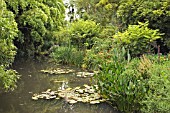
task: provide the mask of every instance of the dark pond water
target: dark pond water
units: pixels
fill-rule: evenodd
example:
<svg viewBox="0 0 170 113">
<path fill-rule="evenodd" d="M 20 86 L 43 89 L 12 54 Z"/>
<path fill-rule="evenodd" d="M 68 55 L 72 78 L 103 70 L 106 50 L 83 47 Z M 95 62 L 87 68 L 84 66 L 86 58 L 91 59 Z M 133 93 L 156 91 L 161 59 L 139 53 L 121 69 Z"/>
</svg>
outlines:
<svg viewBox="0 0 170 113">
<path fill-rule="evenodd" d="M 0 113 L 117 113 L 110 105 L 106 103 L 102 103 L 95 105 L 86 104 L 82 103 L 78 103 L 73 105 L 71 105 L 67 103 L 62 99 L 58 100 L 43 100 L 33 101 L 31 98 L 34 93 L 42 93 L 40 92 L 45 91 L 48 89 L 56 90 L 63 84 L 61 83 L 56 83 L 53 81 L 57 80 L 68 81 L 68 85 L 69 87 L 73 87 L 80 86 L 84 84 L 88 84 L 90 85 L 89 79 L 80 78 L 76 77 L 74 73 L 69 74 L 53 75 L 44 74 L 40 72 L 40 70 L 45 69 L 52 67 L 54 67 L 54 64 L 52 64 L 45 62 L 39 62 L 31 60 L 18 60 L 20 61 L 16 61 L 12 68 L 18 71 L 21 76 L 22 74 L 22 76 L 18 83 L 18 88 L 12 92 L 4 93 L 0 93 Z M 55 67 L 65 68 L 69 68 L 64 66 L 59 65 L 55 65 Z"/>
</svg>

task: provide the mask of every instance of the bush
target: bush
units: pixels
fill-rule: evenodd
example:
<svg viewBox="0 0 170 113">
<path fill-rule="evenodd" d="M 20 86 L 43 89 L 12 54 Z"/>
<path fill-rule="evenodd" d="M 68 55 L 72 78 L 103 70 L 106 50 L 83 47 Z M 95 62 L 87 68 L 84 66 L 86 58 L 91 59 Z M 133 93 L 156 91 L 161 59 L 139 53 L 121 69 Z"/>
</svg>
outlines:
<svg viewBox="0 0 170 113">
<path fill-rule="evenodd" d="M 124 112 L 131 113 L 129 112 L 139 111 L 140 107 L 141 107 L 139 102 L 142 100 L 146 93 L 145 82 L 142 81 L 137 70 L 131 69 L 130 67 L 135 67 L 134 65 L 135 63 L 134 62 L 130 65 L 126 59 L 125 57 L 125 53 L 126 53 L 124 49 L 120 50 L 116 49 L 113 49 L 111 59 L 111 61 L 107 63 L 108 62 L 103 62 L 101 72 L 97 75 L 96 76 L 97 83 L 99 86 L 100 91 L 103 96 L 107 98 L 116 105 L 119 110 Z"/>
<path fill-rule="evenodd" d="M 71 41 L 71 37 L 70 36 L 71 34 L 69 28 L 65 27 L 61 28 L 60 29 L 60 30 L 55 32 L 54 35 L 54 37 L 55 43 L 61 46 L 68 46 L 69 45 Z"/>
<path fill-rule="evenodd" d="M 80 49 L 90 48 L 89 49 L 93 46 L 94 41 L 93 40 L 93 39 L 99 36 L 100 30 L 100 26 L 93 21 L 87 20 L 88 21 L 81 20 L 77 20 L 79 21 L 76 21 L 72 23 L 67 27 L 63 29 L 61 29 L 61 31 L 57 33 L 56 33 L 55 37 L 56 35 L 56 40 L 60 40 L 63 43 L 62 39 L 63 40 L 67 41 L 68 39 L 70 40 L 72 45 L 76 46 Z"/>
<path fill-rule="evenodd" d="M 94 70 L 98 70 L 100 65 L 103 63 L 101 62 L 105 62 L 109 60 L 111 55 L 112 54 L 108 52 L 113 48 L 113 39 L 111 38 L 95 38 L 94 40 L 94 44 L 92 48 L 87 50 L 86 51 L 85 58 L 84 56 L 83 68 L 93 69 Z"/>
<path fill-rule="evenodd" d="M 120 32 L 113 36 L 115 40 L 115 43 L 117 43 L 119 47 L 123 46 L 130 51 L 131 55 L 133 56 L 137 56 L 147 53 L 149 50 L 150 52 L 151 47 L 151 43 L 156 40 L 160 38 L 161 38 L 162 33 L 161 35 L 158 30 L 153 30 L 148 28 L 148 23 L 140 23 L 139 21 L 139 25 L 129 25 L 128 29 L 125 32 L 121 33 Z"/>
<path fill-rule="evenodd" d="M 121 50 L 113 49 L 112 53 L 111 60 L 110 62 L 103 62 L 101 66 L 101 71 L 95 76 L 96 78 L 97 83 L 99 86 L 99 90 L 103 97 L 108 98 L 112 103 L 116 105 L 119 110 L 127 113 L 134 112 L 139 112 L 139 111 L 151 113 L 155 113 L 159 112 L 162 113 L 166 113 L 170 111 L 170 77 L 169 70 L 170 60 L 163 60 L 160 62 L 156 61 L 159 59 L 152 58 L 151 55 L 147 56 L 143 55 L 140 59 L 138 58 L 132 59 L 129 63 L 128 60 L 127 61 L 128 57 L 126 59 L 124 50 Z"/>
<path fill-rule="evenodd" d="M 71 64 L 75 65 L 79 67 L 81 67 L 81 66 L 83 62 L 84 53 L 82 51 L 78 51 L 77 49 L 72 46 L 60 46 L 62 47 L 58 46 L 60 47 L 56 47 L 51 54 L 52 58 L 54 58 L 55 61 L 59 63 L 66 64 Z"/>
<path fill-rule="evenodd" d="M 10 90 L 14 90 L 15 87 L 16 89 L 16 83 L 19 78 L 19 76 L 16 71 L 12 70 L 4 70 L 6 69 L 2 66 L 0 66 L 0 87 L 3 87 L 6 91 Z"/>
<path fill-rule="evenodd" d="M 143 104 L 142 112 L 153 113 L 168 113 L 170 110 L 170 75 L 169 71 L 170 67 L 170 60 L 168 61 L 162 61 L 161 63 L 155 62 L 153 64 L 151 68 L 149 68 L 148 73 L 151 75 L 148 81 L 148 85 L 149 89 L 147 94 L 145 98 L 143 99 L 141 103 Z"/>
<path fill-rule="evenodd" d="M 97 24 L 93 21 L 87 20 L 85 21 L 81 20 L 76 21 L 78 22 L 72 23 L 70 30 L 71 32 L 71 38 L 72 44 L 77 45 L 77 43 L 79 48 L 82 47 L 86 47 L 91 48 L 93 44 L 93 38 L 98 37 L 100 32 L 100 28 L 98 24 Z"/>
<path fill-rule="evenodd" d="M 160 32 L 165 33 L 164 37 L 163 35 L 163 41 L 160 42 L 160 40 L 159 40 L 159 44 L 161 44 L 162 50 L 161 52 L 169 52 L 166 50 L 168 46 L 169 50 L 170 48 L 170 40 L 169 42 L 170 32 L 169 33 L 170 26 L 166 23 L 169 23 L 170 21 L 170 1 L 168 0 L 155 0 L 149 1 L 151 0 L 145 0 L 141 2 L 142 1 L 134 0 L 124 0 L 120 2 L 117 8 L 117 16 L 121 24 L 123 24 L 123 26 L 127 26 L 130 24 L 137 24 L 138 21 L 142 22 L 149 21 L 149 28 L 154 29 L 159 29 Z"/>
</svg>

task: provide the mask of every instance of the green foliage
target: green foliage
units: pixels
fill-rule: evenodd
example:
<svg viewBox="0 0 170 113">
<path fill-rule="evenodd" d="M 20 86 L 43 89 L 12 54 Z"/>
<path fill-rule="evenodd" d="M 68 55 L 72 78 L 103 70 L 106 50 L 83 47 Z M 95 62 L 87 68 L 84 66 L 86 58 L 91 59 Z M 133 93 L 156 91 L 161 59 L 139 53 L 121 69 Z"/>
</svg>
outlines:
<svg viewBox="0 0 170 113">
<path fill-rule="evenodd" d="M 99 3 L 99 0 L 74 0 L 75 2 L 76 9 L 78 10 L 77 13 L 81 16 L 79 17 L 85 20 L 91 20 L 96 21 L 96 22 L 101 24 L 103 26 L 110 25 L 114 25 L 115 21 L 115 5 L 107 2 L 109 1 L 107 0 L 101 0 Z M 112 2 L 116 2 L 118 1 L 114 1 Z"/>
<path fill-rule="evenodd" d="M 169 0 L 152 0 L 154 1 L 147 0 L 143 1 L 133 0 L 121 0 L 121 2 L 118 8 L 117 13 L 118 17 L 121 18 L 121 22 L 122 22 L 127 25 L 130 24 L 137 24 L 138 21 L 144 21 L 149 20 L 150 24 L 154 24 L 150 26 L 155 26 L 157 29 L 161 27 L 161 26 L 163 27 L 161 23 L 165 25 L 164 21 L 165 22 L 167 22 L 170 15 L 169 10 Z M 163 19 L 160 19 L 161 18 Z"/>
<path fill-rule="evenodd" d="M 121 50 L 115 48 L 112 52 L 111 61 L 109 62 L 103 62 L 102 65 L 102 69 L 98 75 L 96 75 L 97 84 L 99 85 L 99 88 L 102 95 L 107 98 L 111 101 L 116 104 L 117 108 L 121 111 L 128 113 L 136 111 L 138 111 L 140 108 L 141 107 L 139 102 L 140 102 L 145 95 L 146 92 L 145 83 L 141 81 L 141 80 L 140 76 L 137 76 L 138 74 L 137 70 L 133 70 L 133 69 L 127 67 L 129 64 L 125 57 L 125 52 L 124 48 Z M 135 67 L 134 64 L 130 64 L 132 65 L 130 66 Z"/>
<path fill-rule="evenodd" d="M 71 43 L 72 45 L 76 46 L 80 49 L 90 48 L 92 47 L 94 42 L 93 39 L 99 36 L 100 32 L 100 26 L 93 21 L 88 20 L 86 21 L 82 20 L 78 20 L 78 21 L 72 23 L 66 27 L 61 29 L 59 32 L 56 32 L 55 37 L 55 38 L 59 44 L 65 44 L 63 45 Z"/>
<path fill-rule="evenodd" d="M 17 75 L 17 72 L 13 70 L 5 70 L 3 66 L 0 66 L 0 87 L 3 87 L 6 91 L 10 90 L 14 90 L 15 87 L 16 89 L 16 83 L 19 78 L 19 75 Z"/>
<path fill-rule="evenodd" d="M 13 70 L 6 70 L 6 69 L 9 65 L 13 63 L 16 53 L 16 48 L 13 43 L 13 40 L 18 36 L 17 32 L 18 33 L 17 23 L 15 22 L 15 18 L 14 14 L 10 11 L 7 10 L 7 8 L 6 4 L 4 0 L 1 0 L 0 9 L 0 87 L 3 87 L 6 91 L 9 90 L 13 90 L 16 86 L 16 82 L 19 77 L 15 71 Z"/>
<path fill-rule="evenodd" d="M 165 60 L 167 61 L 162 61 L 162 63 L 154 62 L 151 68 L 149 68 L 148 73 L 149 74 L 151 75 L 148 81 L 148 85 L 149 89 L 148 93 L 141 103 L 144 105 L 142 109 L 142 112 L 153 113 L 159 112 L 160 113 L 168 113 L 170 110 L 170 77 L 169 68 L 170 70 L 170 60 Z"/>
<path fill-rule="evenodd" d="M 163 52 L 168 52 L 167 48 L 169 48 L 170 50 L 170 38 L 169 40 L 170 34 L 169 30 L 170 28 L 170 24 L 169 26 L 170 20 L 170 1 L 168 0 L 119 0 L 74 0 L 78 11 L 78 14 L 83 15 L 79 17 L 87 20 L 88 19 L 95 21 L 103 26 L 111 25 L 114 26 L 116 31 L 121 31 L 121 32 L 127 29 L 129 25 L 134 25 L 138 23 L 140 20 L 140 22 L 144 22 L 148 21 L 149 22 L 149 26 L 148 27 L 152 29 L 159 29 L 161 33 L 165 33 L 164 37 L 163 35 L 163 40 L 157 40 L 159 45 L 161 45 L 162 49 L 160 50 Z"/>
<path fill-rule="evenodd" d="M 169 26 L 170 20 L 170 1 L 168 0 L 151 0 L 153 1 L 147 0 L 121 0 L 119 7 L 118 5 L 117 15 L 120 21 L 120 23 L 122 23 L 125 28 L 130 24 L 137 24 L 138 21 L 143 22 L 149 21 L 149 27 L 153 29 L 158 29 L 163 33 L 165 33 L 164 39 L 164 43 L 166 46 L 170 47 L 169 39 L 170 33 L 169 34 L 170 24 Z M 165 45 L 161 45 L 161 46 L 165 46 Z"/>
<path fill-rule="evenodd" d="M 100 32 L 100 26 L 93 21 L 87 20 L 88 21 L 79 20 L 78 21 L 71 24 L 70 32 L 71 34 L 71 43 L 74 45 L 78 45 L 79 49 L 81 47 L 86 47 L 91 48 L 93 44 L 93 38 L 98 37 Z"/>
<path fill-rule="evenodd" d="M 71 38 L 70 34 L 71 35 L 69 26 L 67 29 L 67 27 L 63 27 L 58 30 L 60 31 L 56 31 L 54 34 L 55 43 L 63 46 L 64 45 L 65 46 L 69 45 L 71 41 L 69 40 L 71 40 L 70 36 Z"/>
<path fill-rule="evenodd" d="M 98 70 L 100 64 L 101 66 L 102 62 L 106 62 L 111 59 L 110 58 L 110 57 L 112 53 L 108 52 L 112 49 L 113 45 L 113 39 L 111 38 L 95 38 L 93 47 L 90 49 L 86 50 L 86 53 L 84 58 L 84 62 L 82 67 L 85 68 L 89 69 Z"/>
<path fill-rule="evenodd" d="M 51 31 L 57 30 L 60 25 L 61 27 L 64 17 L 64 6 L 63 1 L 59 0 L 47 0 L 49 1 L 43 0 L 19 0 L 21 1 L 14 0 L 16 1 L 10 0 L 3 0 L 6 2 L 8 10 L 13 11 L 15 15 L 15 19 L 18 24 L 19 33 L 19 37 L 16 41 L 15 39 L 15 43 L 20 52 L 24 52 L 29 55 L 34 55 L 35 53 L 38 54 L 43 51 L 49 49 L 52 44 L 51 40 L 52 41 L 53 40 L 52 35 L 53 37 L 53 32 Z"/>
<path fill-rule="evenodd" d="M 161 38 L 162 33 L 161 35 L 159 32 L 159 30 L 153 30 L 148 28 L 148 23 L 140 23 L 139 21 L 139 25 L 129 25 L 128 29 L 122 33 L 120 32 L 119 32 L 113 36 L 115 40 L 115 41 L 119 46 L 123 46 L 127 49 L 130 50 L 131 55 L 134 56 L 140 55 L 146 53 L 150 50 L 151 46 L 151 43 L 156 40 Z"/>
<path fill-rule="evenodd" d="M 102 30 L 99 37 L 102 38 L 112 38 L 116 31 L 116 28 L 113 26 L 105 26 Z"/>
<path fill-rule="evenodd" d="M 1 1 L 2 3 L 0 5 L 0 50 L 1 48 L 0 55 L 0 65 L 2 65 L 7 66 L 13 62 L 16 52 L 16 48 L 13 43 L 13 41 L 17 35 L 18 31 L 17 27 L 17 23 L 16 23 L 14 18 L 14 14 L 6 9 L 6 5 L 4 1 L 2 0 Z"/>
<path fill-rule="evenodd" d="M 110 62 L 103 62 L 101 65 L 101 71 L 95 76 L 96 78 L 97 83 L 99 86 L 99 90 L 104 97 L 109 99 L 112 103 L 116 105 L 119 110 L 127 113 L 136 112 L 143 111 L 141 112 L 154 113 L 166 113 L 170 111 L 170 86 L 169 88 L 170 83 L 169 70 L 170 60 L 167 59 L 160 62 L 158 62 L 158 59 L 151 55 L 147 56 L 143 55 L 140 59 L 138 58 L 132 59 L 131 61 L 125 59 L 129 59 L 129 57 L 125 58 L 125 53 L 126 53 L 123 48 L 122 50 L 113 49 L 111 58 Z"/>
<path fill-rule="evenodd" d="M 81 67 L 81 66 L 83 62 L 84 53 L 82 51 L 78 51 L 77 49 L 72 46 L 62 46 L 60 47 L 61 46 L 54 48 L 53 52 L 51 53 L 52 59 L 53 57 L 55 61 L 63 64 L 70 64 L 75 65 L 79 67 Z"/>
</svg>

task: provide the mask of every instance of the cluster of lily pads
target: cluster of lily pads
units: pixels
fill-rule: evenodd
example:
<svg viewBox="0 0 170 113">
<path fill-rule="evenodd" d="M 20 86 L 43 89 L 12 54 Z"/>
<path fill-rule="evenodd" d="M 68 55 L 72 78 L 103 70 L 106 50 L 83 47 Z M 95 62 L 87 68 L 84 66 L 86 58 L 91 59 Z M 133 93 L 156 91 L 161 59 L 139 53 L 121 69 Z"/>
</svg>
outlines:
<svg viewBox="0 0 170 113">
<path fill-rule="evenodd" d="M 78 72 L 76 73 L 77 77 L 83 77 L 84 78 L 89 77 L 93 77 L 95 73 L 91 72 Z"/>
<path fill-rule="evenodd" d="M 51 74 L 64 74 L 73 73 L 76 71 L 72 69 L 67 69 L 55 68 L 57 69 L 53 69 L 41 70 L 41 72 Z M 89 77 L 93 77 L 95 73 L 96 72 L 91 72 L 83 71 L 81 72 L 77 72 L 75 73 L 77 77 L 81 77 L 84 78 Z"/>
<path fill-rule="evenodd" d="M 41 70 L 41 72 L 51 74 L 66 74 L 71 73 L 76 71 L 72 69 L 67 69 L 55 68 L 57 69 L 53 69 Z"/>
<path fill-rule="evenodd" d="M 94 104 L 101 103 L 101 102 L 105 102 L 106 100 L 101 97 L 101 95 L 95 90 L 99 87 L 97 85 L 91 86 L 85 84 L 81 87 L 70 88 L 62 89 L 58 89 L 58 91 L 53 91 L 50 89 L 46 90 L 48 91 L 43 92 L 40 94 L 34 94 L 32 97 L 33 100 L 44 99 L 50 100 L 51 99 L 58 99 L 62 98 L 66 100 L 65 101 L 71 104 L 73 104 L 79 102 Z"/>
</svg>

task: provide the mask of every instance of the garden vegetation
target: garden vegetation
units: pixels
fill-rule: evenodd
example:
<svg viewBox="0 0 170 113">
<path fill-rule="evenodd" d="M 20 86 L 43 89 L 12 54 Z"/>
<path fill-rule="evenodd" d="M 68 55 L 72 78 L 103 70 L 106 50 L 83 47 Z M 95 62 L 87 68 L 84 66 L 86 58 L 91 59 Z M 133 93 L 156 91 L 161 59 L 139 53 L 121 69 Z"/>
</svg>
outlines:
<svg viewBox="0 0 170 113">
<path fill-rule="evenodd" d="M 0 86 L 4 87 L 7 90 L 16 87 L 15 83 L 19 77 L 14 70 L 9 70 L 10 65 L 14 62 L 15 56 L 23 56 L 27 57 L 47 55 L 55 61 L 55 62 L 70 65 L 76 65 L 77 67 L 94 71 L 98 71 L 94 78 L 95 83 L 99 86 L 98 92 L 106 99 L 121 112 L 130 113 L 136 112 L 149 113 L 166 113 L 170 112 L 170 54 L 170 1 L 168 0 L 104 0 L 70 0 L 70 6 L 75 6 L 77 10 L 69 10 L 70 20 L 68 21 L 64 20 L 65 11 L 65 7 L 62 0 L 21 0 L 17 1 L 9 0 L 0 0 L 0 49 Z M 75 15 L 79 15 L 79 18 L 75 18 Z"/>
</svg>

